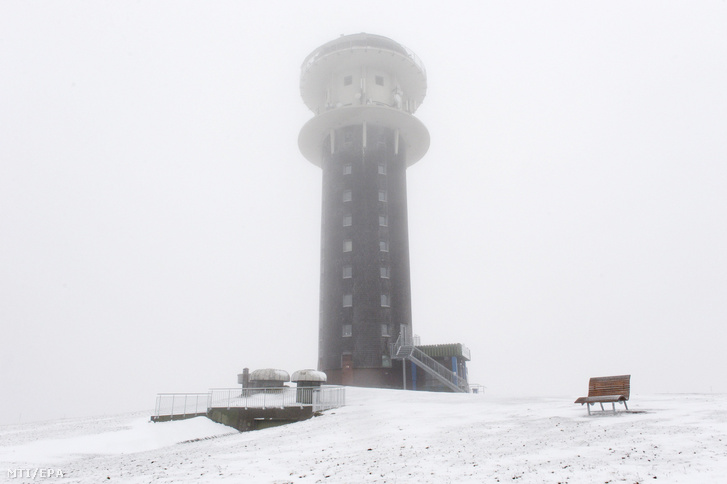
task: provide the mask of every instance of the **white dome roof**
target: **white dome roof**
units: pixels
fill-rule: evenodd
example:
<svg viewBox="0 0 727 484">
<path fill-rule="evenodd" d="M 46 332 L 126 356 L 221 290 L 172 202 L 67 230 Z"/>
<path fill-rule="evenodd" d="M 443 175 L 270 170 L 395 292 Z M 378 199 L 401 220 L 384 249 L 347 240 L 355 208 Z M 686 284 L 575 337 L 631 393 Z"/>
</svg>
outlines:
<svg viewBox="0 0 727 484">
<path fill-rule="evenodd" d="M 310 369 L 306 369 L 300 370 L 294 372 L 292 376 L 291 381 L 296 382 L 298 381 L 323 382 L 327 381 L 327 375 L 323 372 Z"/>
<path fill-rule="evenodd" d="M 258 369 L 250 373 L 250 381 L 279 381 L 286 382 L 290 381 L 290 377 L 287 371 L 276 369 Z"/>
</svg>

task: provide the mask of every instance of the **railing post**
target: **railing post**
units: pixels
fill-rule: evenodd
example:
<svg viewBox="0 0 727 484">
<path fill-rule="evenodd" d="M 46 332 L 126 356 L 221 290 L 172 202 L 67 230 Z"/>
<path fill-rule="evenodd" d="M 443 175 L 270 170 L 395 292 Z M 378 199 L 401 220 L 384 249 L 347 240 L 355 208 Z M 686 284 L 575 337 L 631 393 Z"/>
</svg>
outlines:
<svg viewBox="0 0 727 484">
<path fill-rule="evenodd" d="M 403 389 L 406 390 L 406 358 L 405 358 L 403 359 L 402 360 L 402 370 L 403 378 L 402 382 L 403 386 Z"/>
</svg>

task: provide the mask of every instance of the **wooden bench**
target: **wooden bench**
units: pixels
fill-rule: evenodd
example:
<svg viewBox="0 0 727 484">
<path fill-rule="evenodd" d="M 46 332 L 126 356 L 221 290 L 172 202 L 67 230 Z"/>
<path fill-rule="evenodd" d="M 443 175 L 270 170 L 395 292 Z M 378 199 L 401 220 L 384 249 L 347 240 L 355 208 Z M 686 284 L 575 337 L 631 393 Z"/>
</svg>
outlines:
<svg viewBox="0 0 727 484">
<path fill-rule="evenodd" d="M 603 403 L 612 403 L 614 413 L 616 413 L 615 402 L 622 403 L 628 409 L 626 402 L 629 398 L 630 394 L 630 375 L 619 375 L 621 376 L 597 377 L 590 378 L 589 385 L 588 396 L 578 398 L 574 403 L 586 404 L 589 416 L 591 414 L 590 407 L 596 403 L 600 404 L 602 410 L 605 411 L 603 407 Z"/>
</svg>

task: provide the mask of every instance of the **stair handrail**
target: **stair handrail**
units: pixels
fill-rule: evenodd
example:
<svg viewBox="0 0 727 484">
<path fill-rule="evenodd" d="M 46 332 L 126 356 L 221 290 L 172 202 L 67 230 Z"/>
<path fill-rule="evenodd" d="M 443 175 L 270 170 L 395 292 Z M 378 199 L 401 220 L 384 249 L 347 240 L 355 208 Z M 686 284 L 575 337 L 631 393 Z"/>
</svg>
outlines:
<svg viewBox="0 0 727 484">
<path fill-rule="evenodd" d="M 415 347 L 413 347 L 412 355 L 441 376 L 463 391 L 468 391 L 468 384 L 466 380 L 432 358 L 421 350 Z"/>
<path fill-rule="evenodd" d="M 455 384 L 451 380 L 447 375 L 443 375 L 434 369 L 428 366 L 423 362 L 413 356 L 405 358 L 429 374 L 435 379 L 439 381 L 446 386 L 451 390 L 457 392 L 463 391 Z"/>
<path fill-rule="evenodd" d="M 399 350 L 403 345 L 401 339 L 402 341 L 402 334 L 400 333 L 395 342 L 390 344 L 390 354 L 391 358 L 396 358 Z"/>
<path fill-rule="evenodd" d="M 414 345 L 412 339 L 400 334 L 395 343 L 391 344 L 390 349 L 392 358 L 403 359 L 411 359 L 418 363 L 426 371 L 427 369 L 449 383 L 453 389 L 457 388 L 461 391 L 468 392 L 469 388 L 467 380 L 461 377 L 443 365 L 432 358 Z M 410 350 L 408 355 L 402 356 L 399 353 L 403 346 Z"/>
</svg>

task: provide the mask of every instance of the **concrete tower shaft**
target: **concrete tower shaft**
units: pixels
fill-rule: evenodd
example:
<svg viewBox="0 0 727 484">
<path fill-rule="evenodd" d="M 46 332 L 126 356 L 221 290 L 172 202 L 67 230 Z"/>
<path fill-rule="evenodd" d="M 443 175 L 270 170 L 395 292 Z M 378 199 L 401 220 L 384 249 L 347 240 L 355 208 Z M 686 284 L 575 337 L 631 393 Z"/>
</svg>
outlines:
<svg viewBox="0 0 727 484">
<path fill-rule="evenodd" d="M 298 146 L 305 157 L 323 170 L 320 316 L 318 368 L 328 374 L 329 382 L 365 386 L 397 387 L 401 385 L 401 367 L 391 361 L 388 347 L 403 330 L 411 334 L 411 306 L 406 189 L 406 168 L 424 156 L 429 146 L 429 131 L 412 114 L 422 102 L 426 92 L 426 75 L 423 65 L 411 51 L 387 38 L 364 33 L 341 37 L 320 47 L 307 57 L 302 66 L 301 91 L 304 102 L 316 115 L 301 129 Z"/>
</svg>

